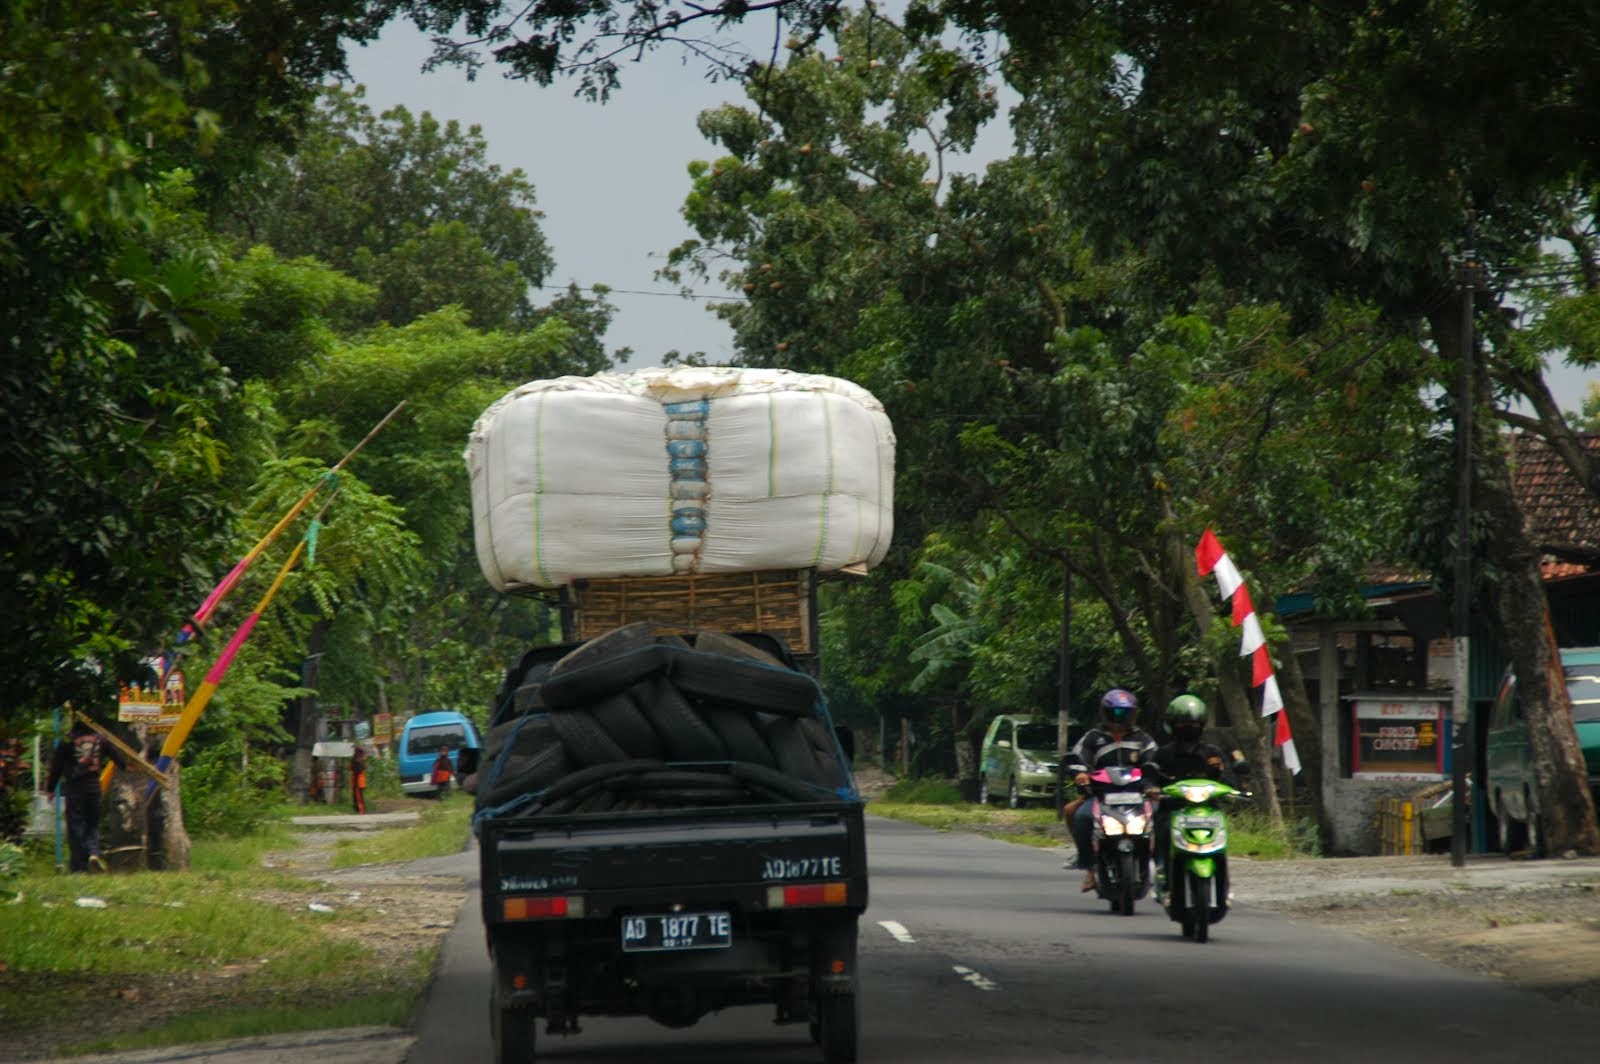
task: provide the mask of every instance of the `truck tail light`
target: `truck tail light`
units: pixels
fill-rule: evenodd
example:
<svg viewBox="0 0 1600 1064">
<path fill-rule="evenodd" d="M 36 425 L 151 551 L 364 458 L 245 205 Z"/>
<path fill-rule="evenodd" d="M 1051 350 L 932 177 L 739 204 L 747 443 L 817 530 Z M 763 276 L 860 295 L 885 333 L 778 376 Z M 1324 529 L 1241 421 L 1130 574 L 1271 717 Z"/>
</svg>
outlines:
<svg viewBox="0 0 1600 1064">
<path fill-rule="evenodd" d="M 583 896 L 556 896 L 552 897 L 505 897 L 502 902 L 503 919 L 507 921 L 568 918 L 583 919 L 585 908 Z"/>
<path fill-rule="evenodd" d="M 768 905 L 770 909 L 797 907 L 840 905 L 846 904 L 848 895 L 847 884 L 843 882 L 768 887 Z"/>
</svg>

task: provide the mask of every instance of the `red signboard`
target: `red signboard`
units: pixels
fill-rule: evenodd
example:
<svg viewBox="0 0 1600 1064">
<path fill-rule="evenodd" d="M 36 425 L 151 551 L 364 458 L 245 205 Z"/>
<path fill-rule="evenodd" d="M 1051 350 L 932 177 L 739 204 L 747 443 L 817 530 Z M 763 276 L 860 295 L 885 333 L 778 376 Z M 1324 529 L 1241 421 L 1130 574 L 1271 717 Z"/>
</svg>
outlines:
<svg viewBox="0 0 1600 1064">
<path fill-rule="evenodd" d="M 1352 774 L 1354 778 L 1388 780 L 1438 780 L 1446 775 L 1446 747 L 1448 743 L 1448 703 L 1435 699 L 1387 699 L 1376 697 L 1355 700 L 1352 706 Z"/>
</svg>

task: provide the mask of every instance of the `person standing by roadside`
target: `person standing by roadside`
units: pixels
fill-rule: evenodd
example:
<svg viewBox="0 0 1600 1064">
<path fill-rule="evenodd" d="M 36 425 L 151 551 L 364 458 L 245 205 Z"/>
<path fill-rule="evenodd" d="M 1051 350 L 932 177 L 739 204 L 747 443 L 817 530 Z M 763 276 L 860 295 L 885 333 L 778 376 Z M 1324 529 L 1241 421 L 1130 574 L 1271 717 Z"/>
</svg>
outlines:
<svg viewBox="0 0 1600 1064">
<path fill-rule="evenodd" d="M 363 742 L 357 741 L 353 745 L 351 765 L 351 789 L 354 811 L 358 814 L 365 814 L 366 806 L 364 794 L 367 783 L 367 755 Z"/>
<path fill-rule="evenodd" d="M 447 790 L 454 774 L 454 767 L 450 757 L 450 747 L 444 747 L 440 752 L 431 770 L 431 782 L 438 788 L 440 794 Z"/>
<path fill-rule="evenodd" d="M 61 783 L 64 798 L 70 856 L 69 867 L 70 872 L 108 871 L 101 853 L 99 831 L 102 809 L 100 775 L 107 760 L 120 766 L 124 762 L 114 748 L 85 721 L 76 718 L 67 737 L 59 742 L 54 749 L 45 787 L 47 793 L 54 793 L 57 783 Z"/>
</svg>

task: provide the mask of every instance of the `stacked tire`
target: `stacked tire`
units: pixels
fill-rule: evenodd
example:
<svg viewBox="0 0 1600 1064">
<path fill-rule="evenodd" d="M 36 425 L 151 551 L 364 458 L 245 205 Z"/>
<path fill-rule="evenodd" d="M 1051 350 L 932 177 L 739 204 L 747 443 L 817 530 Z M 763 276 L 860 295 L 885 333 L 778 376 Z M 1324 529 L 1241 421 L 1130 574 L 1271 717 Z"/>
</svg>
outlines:
<svg viewBox="0 0 1600 1064">
<path fill-rule="evenodd" d="M 813 800 L 855 793 L 816 681 L 745 641 L 723 633 L 663 634 L 646 621 L 614 629 L 585 643 L 552 665 L 534 664 L 507 682 L 512 714 L 488 734 L 477 795 L 478 807 L 529 815 L 602 812 Z"/>
</svg>

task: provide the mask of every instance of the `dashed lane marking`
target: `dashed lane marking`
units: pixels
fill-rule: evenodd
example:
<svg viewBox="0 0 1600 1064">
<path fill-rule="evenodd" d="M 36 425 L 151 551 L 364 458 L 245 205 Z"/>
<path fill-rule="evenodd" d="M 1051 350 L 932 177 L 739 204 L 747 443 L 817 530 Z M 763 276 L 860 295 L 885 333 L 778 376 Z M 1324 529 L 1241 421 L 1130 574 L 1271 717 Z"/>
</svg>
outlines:
<svg viewBox="0 0 1600 1064">
<path fill-rule="evenodd" d="M 978 972 L 974 970 L 961 965 L 952 965 L 953 969 L 965 981 L 976 988 L 985 991 L 996 991 L 1000 989 L 999 985 Z"/>
<path fill-rule="evenodd" d="M 879 925 L 898 941 L 902 943 L 910 944 L 916 941 L 909 931 L 899 922 L 891 920 L 879 921 Z"/>
</svg>

